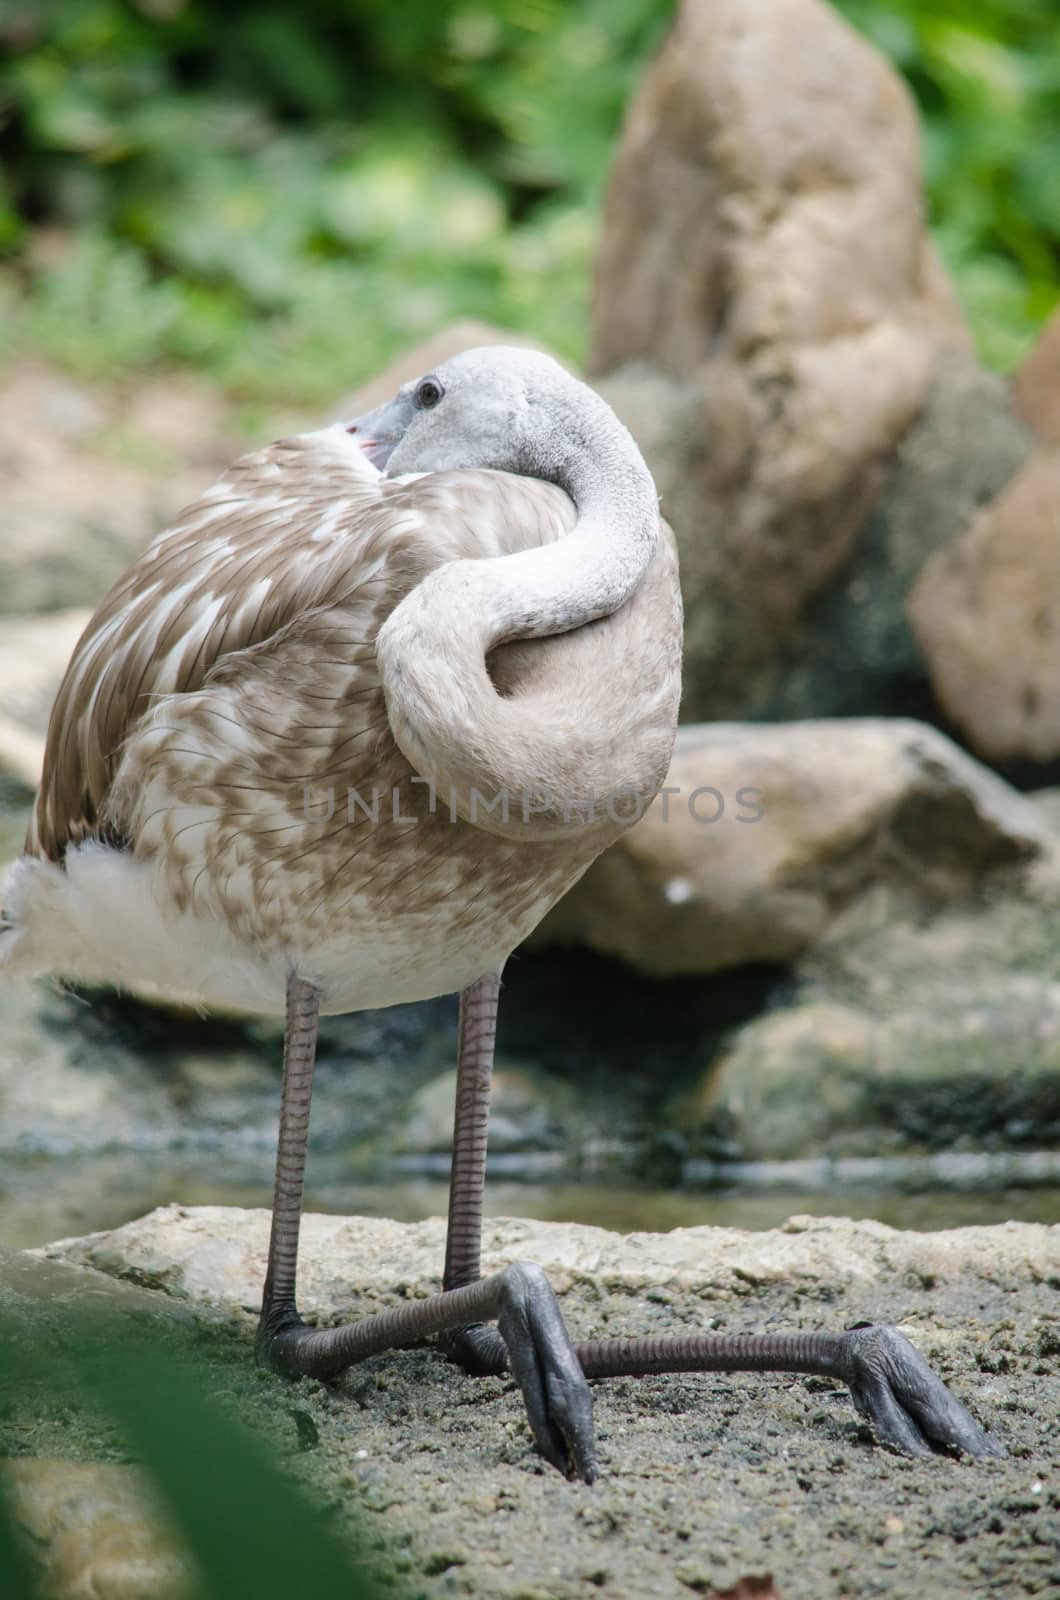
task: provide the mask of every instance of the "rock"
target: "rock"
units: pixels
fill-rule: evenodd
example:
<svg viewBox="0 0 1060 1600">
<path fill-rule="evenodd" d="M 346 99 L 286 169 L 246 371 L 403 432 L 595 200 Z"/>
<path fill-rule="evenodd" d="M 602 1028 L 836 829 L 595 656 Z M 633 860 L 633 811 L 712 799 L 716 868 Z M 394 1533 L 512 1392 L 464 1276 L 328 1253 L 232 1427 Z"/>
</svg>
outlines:
<svg viewBox="0 0 1060 1600">
<path fill-rule="evenodd" d="M 120 1276 L 108 1276 L 52 1257 L 0 1246 L 0 1307 L 5 1333 L 17 1345 L 49 1346 L 67 1330 L 69 1319 L 85 1318 L 98 1313 L 114 1317 L 127 1316 L 142 1323 L 189 1328 L 191 1324 L 190 1313 L 178 1310 L 155 1295 L 147 1293 L 144 1288 Z"/>
<path fill-rule="evenodd" d="M 1060 787 L 1050 787 L 1028 793 L 1027 798 L 1035 807 L 1042 819 L 1051 830 L 1060 834 Z"/>
<path fill-rule="evenodd" d="M 78 1017 L 79 1003 L 46 987 L 6 981 L 3 990 L 4 1027 L 0 1042 L 0 1142 L 6 1152 L 65 1153 L 118 1148 L 133 1142 L 146 1149 L 175 1143 L 182 1133 L 180 1113 L 167 1086 L 129 1050 L 96 1026 L 90 1014 Z"/>
<path fill-rule="evenodd" d="M 40 1580 L 50 1600 L 185 1600 L 192 1592 L 192 1569 L 186 1556 L 179 1551 L 137 1469 L 124 1464 L 24 1458 L 4 1463 L 0 1479 L 13 1507 L 16 1529 L 38 1557 Z"/>
<path fill-rule="evenodd" d="M 6 488 L 0 506 L 0 591 L 5 612 L 32 612 L 95 604 L 129 563 L 242 447 L 220 396 L 210 384 L 173 374 L 142 380 L 106 392 L 82 390 L 38 363 L 9 365 L 0 394 L 0 464 Z"/>
<path fill-rule="evenodd" d="M 841 917 L 880 916 L 913 905 L 924 911 L 968 894 L 986 874 L 1051 851 L 1051 835 L 1032 805 L 935 730 L 911 721 L 838 720 L 780 725 L 730 724 L 696 725 L 680 729 L 666 788 L 639 823 L 599 859 L 542 925 L 536 940 L 581 943 L 657 976 L 709 972 L 749 962 L 792 961 L 810 949 Z"/>
<path fill-rule="evenodd" d="M 973 748 L 988 760 L 1051 761 L 1060 753 L 1060 534 L 1060 449 L 1038 451 L 961 537 L 951 541 L 928 562 L 909 598 L 909 615 L 928 666 L 939 703 Z"/>
<path fill-rule="evenodd" d="M 550 1275 L 561 1298 L 598 1284 L 631 1297 L 666 1288 L 688 1296 L 740 1295 L 746 1283 L 805 1287 L 824 1281 L 835 1287 L 868 1286 L 930 1274 L 939 1284 L 1040 1282 L 1060 1271 L 1060 1226 L 1011 1223 L 931 1234 L 905 1233 L 875 1222 L 799 1216 L 780 1229 L 755 1233 L 708 1227 L 679 1228 L 667 1233 L 622 1235 L 583 1225 L 510 1218 L 484 1222 L 483 1269 L 487 1275 L 513 1260 L 534 1260 Z M 179 1299 L 253 1313 L 259 1308 L 268 1240 L 269 1212 L 231 1208 L 166 1206 L 111 1232 L 62 1241 L 26 1253 L 31 1259 L 67 1263 L 157 1288 Z M 324 1322 L 350 1315 L 351 1299 L 424 1296 L 437 1291 L 444 1255 L 445 1219 L 403 1224 L 383 1218 L 343 1218 L 310 1213 L 303 1218 L 300 1278 L 303 1303 Z"/>
<path fill-rule="evenodd" d="M 561 1149 L 568 1155 L 584 1140 L 583 1115 L 577 1094 L 554 1076 L 533 1068 L 497 1061 L 491 1081 L 489 1129 L 490 1155 L 534 1154 Z M 384 1137 L 385 1149 L 400 1156 L 444 1155 L 447 1164 L 451 1150 L 457 1074 L 455 1069 L 443 1073 L 420 1086 L 402 1108 L 398 1108 Z"/>
<path fill-rule="evenodd" d="M 688 1137 L 694 1155 L 743 1161 L 837 1160 L 848 1163 L 847 1178 L 887 1185 L 901 1178 L 905 1156 L 939 1154 L 934 1186 L 944 1181 L 947 1160 L 959 1182 L 962 1155 L 968 1157 L 968 1178 L 975 1176 L 974 1152 L 1052 1151 L 1060 1138 L 1060 976 L 1055 957 L 1055 925 L 1060 903 L 1054 893 L 1036 900 L 987 893 L 980 904 L 950 906 L 932 918 L 883 916 L 875 929 L 843 917 L 796 970 L 796 985 L 784 1006 L 744 1024 L 671 1107 L 671 1116 Z M 989 1181 L 989 1161 L 981 1161 L 981 1181 Z M 851 1158 L 867 1158 L 861 1171 L 849 1166 Z"/>
<path fill-rule="evenodd" d="M 29 819 L 31 794 L 24 782 L 14 777 L 0 763 L 0 884 L 7 864 L 22 848 Z"/>
<path fill-rule="evenodd" d="M 827 1001 L 805 1001 L 765 1015 L 740 1030 L 730 1047 L 714 1060 L 690 1093 L 681 1096 L 671 1109 L 675 1124 L 690 1138 L 693 1157 L 718 1153 L 741 1162 L 791 1162 L 803 1159 L 864 1153 L 864 1144 L 850 1149 L 849 1139 L 863 1133 L 872 1154 L 889 1141 L 891 1129 L 880 1130 L 877 1118 L 866 1128 L 866 1086 L 875 1075 L 877 1036 L 882 1031 L 864 1011 Z"/>
<path fill-rule="evenodd" d="M 92 612 L 78 608 L 39 616 L 0 616 L 0 692 L 4 708 L 0 715 L 0 769 L 33 791 L 39 782 L 46 733 L 52 703 L 73 650 Z"/>
<path fill-rule="evenodd" d="M 0 1035 L 0 1155 L 74 1156 L 137 1150 L 149 1168 L 163 1151 L 224 1152 L 227 1163 L 250 1157 L 269 1180 L 279 1102 L 282 1027 L 268 1020 L 211 1018 L 98 990 L 74 995 L 43 984 L 7 980 L 2 989 L 4 1029 Z M 399 1104 L 454 1057 L 452 1027 L 443 1025 L 440 1006 L 428 1003 L 417 1007 L 396 1007 L 322 1022 L 318 1052 L 317 1103 L 327 1108 L 331 1131 L 322 1127 L 313 1142 L 323 1154 L 357 1137 L 373 1149 Z"/>
<path fill-rule="evenodd" d="M 1014 384 L 1016 404 L 1019 414 L 1041 439 L 1060 446 L 1060 309 L 1057 309 L 1044 327 L 1034 345 L 1015 375 Z"/>
<path fill-rule="evenodd" d="M 0 713 L 0 774 L 30 793 L 34 792 L 39 782 L 44 756 L 44 742 L 42 738 L 28 731 L 12 719 Z M 0 859 L 6 859 L 1 852 Z"/>
<path fill-rule="evenodd" d="M 937 716 L 925 661 L 908 617 L 907 596 L 931 556 L 964 531 L 982 507 L 1002 490 L 1030 455 L 1031 439 L 1013 412 L 1007 385 L 962 351 L 948 351 L 937 357 L 919 415 L 895 447 L 879 496 L 846 567 L 809 605 L 798 640 L 783 656 L 772 688 L 749 707 L 755 716 L 775 720 L 866 714 Z"/>
<path fill-rule="evenodd" d="M 743 714 L 763 704 L 803 626 L 807 603 L 844 570 L 883 481 L 883 465 L 920 410 L 940 353 L 967 348 L 967 336 L 925 230 L 915 114 L 907 90 L 879 54 L 819 0 L 685 0 L 672 33 L 650 68 L 629 113 L 609 185 L 595 284 L 590 370 L 646 450 L 680 543 L 686 610 L 686 706 L 691 717 Z"/>
<path fill-rule="evenodd" d="M 477 347 L 507 345 L 539 350 L 560 358 L 524 333 L 504 329 L 472 319 L 463 319 L 452 323 L 429 338 L 404 351 L 384 369 L 339 402 L 329 413 L 329 420 L 340 420 L 357 416 L 374 408 L 389 399 L 406 383 L 459 354 Z"/>
<path fill-rule="evenodd" d="M 943 322 L 951 338 L 965 338 L 953 297 L 928 246 L 923 224 L 916 115 L 905 85 L 867 41 L 818 0 L 790 0 L 784 5 L 687 2 L 641 85 L 626 121 L 608 189 L 593 311 L 593 368 L 606 371 L 632 359 L 654 356 L 664 371 L 691 375 L 721 344 L 743 350 L 764 342 L 817 345 L 890 319 L 898 307 L 906 318 Z M 872 146 L 856 137 L 872 128 Z M 675 262 L 687 275 L 674 282 Z"/>
</svg>

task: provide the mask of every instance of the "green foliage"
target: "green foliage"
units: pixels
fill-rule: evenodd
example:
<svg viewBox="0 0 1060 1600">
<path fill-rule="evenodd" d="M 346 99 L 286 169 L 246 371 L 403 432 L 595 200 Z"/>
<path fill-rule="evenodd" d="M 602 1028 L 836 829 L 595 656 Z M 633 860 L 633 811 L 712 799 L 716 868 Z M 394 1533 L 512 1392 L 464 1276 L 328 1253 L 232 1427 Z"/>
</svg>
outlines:
<svg viewBox="0 0 1060 1600">
<path fill-rule="evenodd" d="M 0 17 L 0 125 L 7 185 L 0 189 L 0 234 L 9 343 L 28 344 L 90 373 L 157 362 L 192 362 L 240 393 L 322 402 L 446 319 L 471 314 L 528 329 L 576 359 L 584 336 L 596 203 L 626 101 L 673 8 L 668 0 L 304 0 L 7 0 Z M 1060 168 L 1052 157 L 1060 103 L 1060 59 L 1051 7 L 1026 0 L 841 0 L 841 8 L 892 56 L 908 77 L 926 115 L 926 154 L 935 225 L 989 359 L 1009 365 L 1056 298 L 1060 276 Z"/>
<path fill-rule="evenodd" d="M 60 1316 L 44 1341 L 27 1341 L 17 1328 L 0 1326 L 0 1393 L 6 1414 L 36 1388 L 46 1403 L 70 1404 L 97 1413 L 102 1429 L 117 1433 L 137 1461 L 191 1561 L 196 1576 L 186 1600 L 288 1600 L 303 1593 L 317 1600 L 380 1600 L 381 1590 L 357 1556 L 271 1459 L 258 1440 L 204 1397 L 202 1381 L 193 1376 L 195 1349 L 175 1350 L 126 1319 L 98 1313 Z M 44 1600 L 44 1592 L 15 1532 L 14 1518 L 0 1491 L 0 1594 L 15 1600 Z"/>
<path fill-rule="evenodd" d="M 1060 293 L 1060 21 L 1055 6 L 1038 0 L 841 0 L 840 9 L 887 53 L 909 81 L 924 114 L 924 157 L 935 233 L 988 362 L 1003 368 L 1013 365 L 1036 326 L 1049 314 Z"/>
</svg>

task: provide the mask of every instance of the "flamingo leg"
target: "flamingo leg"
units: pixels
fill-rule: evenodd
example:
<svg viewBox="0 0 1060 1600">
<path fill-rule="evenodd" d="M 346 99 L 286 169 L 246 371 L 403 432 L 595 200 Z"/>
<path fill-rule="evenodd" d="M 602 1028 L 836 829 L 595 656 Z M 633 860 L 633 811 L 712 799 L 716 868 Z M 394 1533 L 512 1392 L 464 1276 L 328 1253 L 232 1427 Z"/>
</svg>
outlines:
<svg viewBox="0 0 1060 1600">
<path fill-rule="evenodd" d="M 327 1378 L 372 1355 L 433 1335 L 460 1329 L 488 1319 L 497 1319 L 508 1366 L 523 1394 L 531 1429 L 541 1453 L 560 1470 L 592 1482 L 596 1475 L 591 1393 L 576 1358 L 553 1292 L 544 1274 L 533 1263 L 515 1263 L 483 1280 L 479 1274 L 460 1287 L 337 1327 L 319 1329 L 305 1325 L 297 1311 L 296 1282 L 298 1248 L 320 996 L 312 984 L 293 976 L 288 982 L 283 1084 L 271 1235 L 257 1344 L 259 1359 L 285 1375 Z"/>
<path fill-rule="evenodd" d="M 500 972 L 486 976 L 461 993 L 458 1036 L 458 1064 L 443 1287 L 447 1292 L 474 1282 L 481 1278 L 481 1239 L 490 1097 L 500 983 Z M 495 1329 L 478 1322 L 449 1334 L 440 1341 L 447 1354 L 468 1373 L 477 1376 L 498 1375 L 507 1370 L 508 1360 L 504 1340 Z"/>
<path fill-rule="evenodd" d="M 511 1371 L 522 1391 L 532 1431 L 543 1456 L 560 1469 L 592 1482 L 596 1475 L 591 1396 L 586 1379 L 696 1371 L 779 1371 L 827 1376 L 848 1385 L 856 1408 L 870 1420 L 882 1442 L 914 1456 L 956 1448 L 976 1457 L 1003 1453 L 900 1333 L 885 1325 L 838 1331 L 611 1339 L 571 1344 L 548 1279 L 533 1263 L 517 1263 L 484 1279 L 481 1275 L 481 1228 L 490 1083 L 500 977 L 494 973 L 470 986 L 461 996 L 458 1076 L 447 1244 L 442 1293 L 332 1329 L 307 1328 L 296 1310 L 295 1281 L 319 998 L 313 986 L 295 977 L 290 982 L 273 1223 L 258 1345 L 260 1357 L 285 1374 L 328 1377 L 371 1355 L 432 1335 L 442 1335 L 443 1349 L 467 1371 L 480 1375 Z"/>
<path fill-rule="evenodd" d="M 908 1339 L 893 1327 L 869 1324 L 837 1332 L 807 1332 L 612 1339 L 577 1343 L 574 1349 L 586 1377 L 600 1378 L 696 1371 L 746 1371 L 805 1373 L 836 1379 L 849 1387 L 855 1408 L 870 1421 L 880 1442 L 913 1456 L 927 1456 L 939 1450 L 960 1450 L 972 1456 L 1004 1456 L 1003 1448 L 981 1429 L 965 1406 L 948 1390 Z"/>
<path fill-rule="evenodd" d="M 848 1385 L 856 1408 L 870 1419 L 881 1441 L 912 1455 L 927 1455 L 937 1448 L 957 1448 L 977 1457 L 1002 1453 L 903 1335 L 888 1326 L 869 1326 L 834 1332 L 694 1336 L 614 1339 L 576 1343 L 574 1349 L 587 1379 L 694 1371 L 777 1371 L 816 1374 Z M 482 979 L 461 994 L 457 1091 L 444 1286 L 448 1290 L 461 1288 L 480 1278 L 481 1235 L 490 1089 L 499 989 L 499 974 Z M 495 1375 L 508 1369 L 508 1352 L 502 1337 L 492 1328 L 477 1324 L 446 1334 L 441 1342 L 449 1355 L 470 1374 Z"/>
</svg>

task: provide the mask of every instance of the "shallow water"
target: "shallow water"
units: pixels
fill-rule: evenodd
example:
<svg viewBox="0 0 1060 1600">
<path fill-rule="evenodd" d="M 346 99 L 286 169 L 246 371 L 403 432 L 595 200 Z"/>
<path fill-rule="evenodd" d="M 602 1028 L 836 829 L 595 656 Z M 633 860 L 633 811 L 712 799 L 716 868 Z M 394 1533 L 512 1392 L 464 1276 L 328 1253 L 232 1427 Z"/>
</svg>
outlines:
<svg viewBox="0 0 1060 1600">
<path fill-rule="evenodd" d="M 796 1181 L 784 1182 L 782 1171 L 746 1172 L 739 1187 L 642 1187 L 630 1182 L 513 1181 L 498 1172 L 487 1184 L 486 1214 L 588 1223 L 618 1231 L 662 1231 L 701 1224 L 756 1229 L 774 1228 L 794 1213 L 874 1217 L 893 1226 L 923 1231 L 1008 1220 L 1060 1222 L 1060 1182 L 1021 1182 L 1019 1170 L 1010 1163 L 1006 1185 L 944 1183 L 920 1188 L 883 1183 L 836 1182 L 815 1187 Z M 142 1151 L 59 1157 L 37 1155 L 6 1157 L 0 1179 L 0 1244 L 24 1248 L 62 1237 L 115 1227 L 163 1203 L 263 1206 L 270 1204 L 270 1158 L 264 1153 L 233 1160 L 231 1154 L 161 1153 L 147 1160 Z M 352 1181 L 333 1158 L 312 1165 L 306 1192 L 306 1208 L 341 1214 L 385 1215 L 409 1221 L 445 1213 L 447 1189 L 441 1175 L 400 1175 L 388 1182 Z"/>
</svg>

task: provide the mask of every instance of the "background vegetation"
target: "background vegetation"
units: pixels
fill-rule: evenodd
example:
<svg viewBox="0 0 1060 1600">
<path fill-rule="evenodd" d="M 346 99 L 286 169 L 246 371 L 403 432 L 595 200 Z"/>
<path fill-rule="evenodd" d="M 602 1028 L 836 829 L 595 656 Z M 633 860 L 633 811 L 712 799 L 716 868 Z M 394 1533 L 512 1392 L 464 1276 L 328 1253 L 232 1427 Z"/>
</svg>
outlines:
<svg viewBox="0 0 1060 1600">
<path fill-rule="evenodd" d="M 673 8 L 671 0 L 139 0 L 0 0 L 0 277 L 6 350 L 34 348 L 90 376 L 159 362 L 192 364 L 240 394 L 321 403 L 381 363 L 397 347 L 462 314 L 529 329 L 576 359 L 582 349 L 598 198 L 626 101 Z M 1060 294 L 1060 64 L 1054 7 L 1039 0 L 839 0 L 840 8 L 904 71 L 924 111 L 926 165 L 934 226 L 988 362 L 1010 367 Z"/>
</svg>

